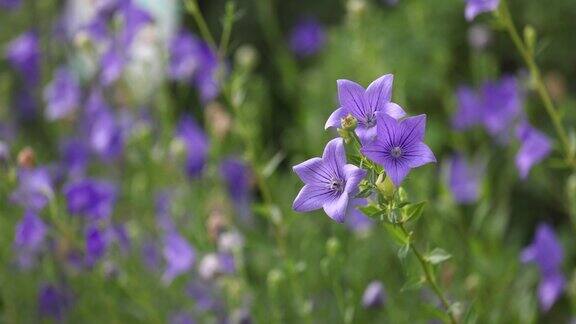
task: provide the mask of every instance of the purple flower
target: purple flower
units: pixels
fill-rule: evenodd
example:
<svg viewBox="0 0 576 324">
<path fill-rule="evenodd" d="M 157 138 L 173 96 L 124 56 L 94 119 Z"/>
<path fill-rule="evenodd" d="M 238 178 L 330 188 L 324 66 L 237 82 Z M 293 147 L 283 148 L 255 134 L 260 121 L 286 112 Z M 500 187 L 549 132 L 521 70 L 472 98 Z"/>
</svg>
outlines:
<svg viewBox="0 0 576 324">
<path fill-rule="evenodd" d="M 148 24 L 150 24 L 153 20 L 150 14 L 142 9 L 133 1 L 123 1 L 119 9 L 119 13 L 123 23 L 123 29 L 120 35 L 120 42 L 125 46 L 129 46 L 133 41 L 138 33 L 142 28 Z"/>
<path fill-rule="evenodd" d="M 161 261 L 161 256 L 158 248 L 152 241 L 148 241 L 142 244 L 141 251 L 142 259 L 146 267 L 151 270 L 155 270 L 159 268 Z"/>
<path fill-rule="evenodd" d="M 357 198 L 352 200 L 348 207 L 349 209 L 348 213 L 349 217 L 346 220 L 346 225 L 353 231 L 359 233 L 365 232 L 369 230 L 374 224 L 372 220 L 368 217 L 364 215 L 361 211 L 356 208 L 359 206 L 364 206 L 368 204 L 367 199 L 361 198 Z"/>
<path fill-rule="evenodd" d="M 170 284 L 177 276 L 190 270 L 194 264 L 195 258 L 195 254 L 194 250 L 187 240 L 175 231 L 167 234 L 164 238 L 164 242 L 163 255 L 167 263 L 167 267 L 162 277 L 162 281 L 166 284 Z"/>
<path fill-rule="evenodd" d="M 204 256 L 201 261 L 198 270 L 199 275 L 202 279 L 207 280 L 211 280 L 218 276 L 218 275 L 235 273 L 236 268 L 235 261 L 233 255 L 228 253 L 211 253 Z"/>
<path fill-rule="evenodd" d="M 66 198 L 69 213 L 73 215 L 80 215 L 88 217 L 92 219 L 102 219 L 109 218 L 113 210 L 116 198 L 116 189 L 114 185 L 107 182 L 88 179 L 84 179 L 67 184 L 64 188 L 64 194 Z"/>
<path fill-rule="evenodd" d="M 184 312 L 177 312 L 179 313 L 172 314 L 170 317 L 169 323 L 172 324 L 194 324 L 197 322 L 196 321 L 192 315 L 188 313 Z"/>
<path fill-rule="evenodd" d="M 0 0 L 0 7 L 8 10 L 12 10 L 17 8 L 20 7 L 21 3 L 21 0 Z"/>
<path fill-rule="evenodd" d="M 197 72 L 194 78 L 194 83 L 200 93 L 200 98 L 203 103 L 208 103 L 218 96 L 220 89 L 220 83 L 218 79 L 219 74 L 223 68 L 218 58 L 218 54 L 207 44 L 205 42 L 201 42 L 199 58 L 200 56 L 200 64 Z"/>
<path fill-rule="evenodd" d="M 476 202 L 479 198 L 480 180 L 484 170 L 484 165 L 478 162 L 471 164 L 466 160 L 466 158 L 459 154 L 455 154 L 449 161 L 449 166 L 448 183 L 455 201 L 462 204 L 468 204 Z"/>
<path fill-rule="evenodd" d="M 45 239 L 47 232 L 47 226 L 38 216 L 35 212 L 30 211 L 26 211 L 23 217 L 16 227 L 14 241 L 14 247 L 17 252 L 20 266 L 24 268 L 28 268 L 32 266 L 35 257 L 44 244 Z"/>
<path fill-rule="evenodd" d="M 37 84 L 39 80 L 40 70 L 40 51 L 38 38 L 35 32 L 26 32 L 11 42 L 8 46 L 6 53 L 6 58 L 10 63 L 22 76 L 27 83 L 31 85 Z"/>
<path fill-rule="evenodd" d="M 115 82 L 119 79 L 123 71 L 125 63 L 121 53 L 111 45 L 108 51 L 104 53 L 100 61 L 101 71 L 100 80 L 102 85 L 106 86 L 110 85 Z"/>
<path fill-rule="evenodd" d="M 86 261 L 89 266 L 93 265 L 103 257 L 106 251 L 108 244 L 106 236 L 104 232 L 100 230 L 97 226 L 90 226 L 87 230 L 85 235 Z"/>
<path fill-rule="evenodd" d="M 378 308 L 382 306 L 385 300 L 385 295 L 384 288 L 383 284 L 379 281 L 372 281 L 367 287 L 363 295 L 362 300 L 362 304 L 364 308 Z"/>
<path fill-rule="evenodd" d="M 9 161 L 10 157 L 10 149 L 8 145 L 4 142 L 1 139 L 0 142 L 0 166 L 3 166 Z"/>
<path fill-rule="evenodd" d="M 39 313 L 43 316 L 52 318 L 59 322 L 64 320 L 65 315 L 71 306 L 71 299 L 70 292 L 64 288 L 56 286 L 52 284 L 49 284 L 42 286 L 39 292 L 38 301 Z"/>
<path fill-rule="evenodd" d="M 465 18 L 469 21 L 471 21 L 478 15 L 482 13 L 494 11 L 498 8 L 500 0 L 466 0 Z"/>
<path fill-rule="evenodd" d="M 71 72 L 64 68 L 60 68 L 56 72 L 52 81 L 45 89 L 44 94 L 44 98 L 47 104 L 45 115 L 48 120 L 55 120 L 64 118 L 68 116 L 77 109 L 80 103 L 81 95 L 81 89 L 75 76 Z"/>
<path fill-rule="evenodd" d="M 376 116 L 377 112 L 381 111 L 395 118 L 401 118 L 405 116 L 405 113 L 399 105 L 391 102 L 393 81 L 393 74 L 388 74 L 379 78 L 371 83 L 366 90 L 357 83 L 347 80 L 337 80 L 340 107 L 332 113 L 325 125 L 326 129 L 330 127 L 339 127 L 342 118 L 351 115 L 356 118 L 358 123 L 356 132 L 360 139 L 364 142 L 373 140 L 377 133 L 376 128 L 377 120 Z"/>
<path fill-rule="evenodd" d="M 536 263 L 540 269 L 541 281 L 538 290 L 538 296 L 541 308 L 547 312 L 565 289 L 566 281 L 561 271 L 561 267 L 564 257 L 563 249 L 555 234 L 553 228 L 546 224 L 539 224 L 536 230 L 534 241 L 522 251 L 521 258 L 522 262 L 527 263 Z"/>
<path fill-rule="evenodd" d="M 240 215 L 244 217 L 248 216 L 250 212 L 250 204 L 252 192 L 251 191 L 251 184 L 252 174 L 250 168 L 241 160 L 233 158 L 228 158 L 223 161 L 220 166 L 220 171 L 225 182 L 228 193 Z"/>
<path fill-rule="evenodd" d="M 93 151 L 104 160 L 110 160 L 120 155 L 122 151 L 124 138 L 121 125 L 114 114 L 108 106 L 99 91 L 94 91 L 89 98 L 86 107 L 86 126 L 88 133 L 88 137 L 90 145 Z"/>
<path fill-rule="evenodd" d="M 452 126 L 457 130 L 462 131 L 481 124 L 483 116 L 483 104 L 479 95 L 472 89 L 470 87 L 462 86 L 457 91 L 458 108 L 452 119 Z"/>
<path fill-rule="evenodd" d="M 550 154 L 551 150 L 551 141 L 545 134 L 535 129 L 525 121 L 517 127 L 516 134 L 521 143 L 521 146 L 516 156 L 515 162 L 520 174 L 521 178 L 525 179 L 534 165 L 540 162 Z"/>
<path fill-rule="evenodd" d="M 521 114 L 523 101 L 522 94 L 514 77 L 508 76 L 499 80 L 485 83 L 482 89 L 484 102 L 483 113 L 483 123 L 487 130 L 492 136 L 501 137 L 506 137 L 512 125 Z"/>
<path fill-rule="evenodd" d="M 351 164 L 346 164 L 346 155 L 342 138 L 332 139 L 326 146 L 322 158 L 313 158 L 297 165 L 293 167 L 294 171 L 305 184 L 294 201 L 293 206 L 294 210 L 300 212 L 307 212 L 321 208 L 323 208 L 327 215 L 334 220 L 340 223 L 344 222 L 346 216 L 350 211 L 349 207 L 350 201 L 358 191 L 358 184 L 366 175 L 365 171 Z"/>
<path fill-rule="evenodd" d="M 200 67 L 202 48 L 201 41 L 193 35 L 187 32 L 182 31 L 171 40 L 170 45 L 170 56 L 169 73 L 171 77 L 176 80 L 191 80 L 193 76 Z"/>
<path fill-rule="evenodd" d="M 52 198 L 54 194 L 53 193 L 52 180 L 47 168 L 40 167 L 42 168 L 30 169 L 24 169 L 20 170 L 18 175 L 19 183 L 19 187 L 11 194 L 11 201 L 20 205 L 23 207 L 34 211 L 38 211 L 44 208 Z"/>
<path fill-rule="evenodd" d="M 204 168 L 206 161 L 209 148 L 208 138 L 204 132 L 191 116 L 185 116 L 180 120 L 177 131 L 177 136 L 183 140 L 187 148 L 186 171 L 189 177 L 196 178 L 200 176 Z"/>
<path fill-rule="evenodd" d="M 66 172 L 70 177 L 75 178 L 82 177 L 84 174 L 89 161 L 89 153 L 88 149 L 85 144 L 81 141 L 77 139 L 69 139 L 62 144 L 61 151 L 61 159 L 60 166 L 64 172 Z"/>
<path fill-rule="evenodd" d="M 290 48 L 298 57 L 307 57 L 315 54 L 321 50 L 324 46 L 326 41 L 326 37 L 323 26 L 314 18 L 306 18 L 299 21 L 294 28 L 290 36 Z"/>
<path fill-rule="evenodd" d="M 401 121 L 395 119 L 384 113 L 377 114 L 378 122 L 377 129 L 378 135 L 375 141 L 364 146 L 361 151 L 366 157 L 383 166 L 387 174 L 396 186 L 400 186 L 402 181 L 412 168 L 415 168 L 429 163 L 436 162 L 436 158 L 428 146 L 423 142 L 425 131 L 426 115 L 421 115 L 407 118 Z"/>
<path fill-rule="evenodd" d="M 208 282 L 202 281 L 193 281 L 188 284 L 186 290 L 187 294 L 195 301 L 198 310 L 203 311 L 214 309 L 218 308 L 219 304 L 217 299 L 212 288 Z"/>
</svg>

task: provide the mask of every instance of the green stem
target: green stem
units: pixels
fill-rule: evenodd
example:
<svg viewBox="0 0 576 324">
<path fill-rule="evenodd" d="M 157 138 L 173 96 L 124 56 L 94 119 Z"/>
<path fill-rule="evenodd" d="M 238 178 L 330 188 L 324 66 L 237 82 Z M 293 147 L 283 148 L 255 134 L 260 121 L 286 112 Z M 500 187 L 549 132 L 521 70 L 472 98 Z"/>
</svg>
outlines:
<svg viewBox="0 0 576 324">
<path fill-rule="evenodd" d="M 418 260 L 424 273 L 426 280 L 443 305 L 449 318 L 449 322 L 453 324 L 459 323 L 450 309 L 450 304 L 440 288 L 437 283 L 435 278 L 430 269 L 428 262 L 424 258 L 422 254 L 412 242 L 410 242 L 410 248 Z M 401 223 L 398 225 L 405 235 L 409 237 L 410 233 L 405 228 L 404 224 Z"/>
<path fill-rule="evenodd" d="M 235 20 L 235 5 L 233 1 L 228 1 L 226 5 L 225 18 L 224 16 L 223 30 L 222 35 L 220 41 L 219 52 L 219 56 L 223 59 L 227 55 L 228 46 L 230 42 L 230 38 Z"/>
<path fill-rule="evenodd" d="M 209 44 L 215 50 L 217 47 L 215 40 L 211 33 L 205 20 L 200 10 L 198 5 L 197 0 L 184 0 L 184 3 L 187 10 L 193 17 L 197 25 L 202 36 Z"/>
<path fill-rule="evenodd" d="M 550 95 L 543 81 L 541 72 L 535 61 L 533 53 L 522 39 L 514 23 L 508 7 L 507 2 L 502 0 L 499 13 L 502 21 L 509 35 L 529 70 L 532 78 L 535 83 L 536 90 L 551 120 L 563 147 L 566 162 L 571 168 L 576 168 L 576 164 L 574 158 L 574 153 L 571 147 L 568 134 L 562 123 L 562 117 L 558 109 L 555 107 Z"/>
</svg>

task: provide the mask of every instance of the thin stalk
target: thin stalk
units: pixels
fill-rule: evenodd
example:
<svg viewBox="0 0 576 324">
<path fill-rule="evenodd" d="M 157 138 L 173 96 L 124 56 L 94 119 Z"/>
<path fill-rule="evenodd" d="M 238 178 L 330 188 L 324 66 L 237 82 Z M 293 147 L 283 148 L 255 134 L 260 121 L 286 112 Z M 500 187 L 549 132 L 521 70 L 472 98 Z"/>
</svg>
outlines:
<svg viewBox="0 0 576 324">
<path fill-rule="evenodd" d="M 217 49 L 217 45 L 215 40 L 211 33 L 205 20 L 200 10 L 198 5 L 197 0 L 184 0 L 184 3 L 187 10 L 193 17 L 197 25 L 202 36 L 210 45 L 213 49 Z"/>
<path fill-rule="evenodd" d="M 555 107 L 550 95 L 543 81 L 541 72 L 536 62 L 532 51 L 522 39 L 514 23 L 507 4 L 506 0 L 502 0 L 500 8 L 500 17 L 511 39 L 528 68 L 530 72 L 532 79 L 535 83 L 536 90 L 552 122 L 563 148 L 566 162 L 571 168 L 576 168 L 576 164 L 574 158 L 574 153 L 571 147 L 568 134 L 562 123 L 562 117 L 558 109 Z"/>
<path fill-rule="evenodd" d="M 226 5 L 226 9 L 223 24 L 223 30 L 222 35 L 220 41 L 219 51 L 219 55 L 222 59 L 226 57 L 232 31 L 235 20 L 236 19 L 235 15 L 235 6 L 234 2 L 229 0 Z"/>
<path fill-rule="evenodd" d="M 421 253 L 413 243 L 409 243 L 411 251 L 412 251 L 418 260 L 423 271 L 425 276 L 426 280 L 443 305 L 449 318 L 449 322 L 453 324 L 458 323 L 454 315 L 450 310 L 450 304 L 440 288 L 437 283 L 435 278 L 431 272 L 429 266 L 428 262 L 426 261 Z M 405 225 L 401 223 L 398 225 L 405 235 L 410 236 L 410 235 L 404 226 Z"/>
</svg>

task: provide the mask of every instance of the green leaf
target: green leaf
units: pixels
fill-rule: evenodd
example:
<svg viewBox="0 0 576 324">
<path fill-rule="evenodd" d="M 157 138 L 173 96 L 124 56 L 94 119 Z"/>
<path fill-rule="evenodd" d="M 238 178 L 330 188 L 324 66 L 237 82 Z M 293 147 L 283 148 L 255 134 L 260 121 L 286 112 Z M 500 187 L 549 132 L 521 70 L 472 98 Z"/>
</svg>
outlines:
<svg viewBox="0 0 576 324">
<path fill-rule="evenodd" d="M 411 278 L 404 284 L 400 290 L 402 292 L 420 289 L 426 282 L 425 278 L 421 276 L 416 276 L 412 278 Z"/>
<path fill-rule="evenodd" d="M 285 154 L 283 152 L 279 151 L 274 156 L 266 165 L 263 169 L 262 172 L 263 176 L 267 178 L 271 176 L 280 164 L 284 159 L 285 158 Z"/>
<path fill-rule="evenodd" d="M 410 239 L 408 235 L 407 235 L 397 226 L 393 224 L 388 223 L 384 223 L 384 227 L 385 229 L 398 244 L 402 245 L 406 245 L 410 243 Z"/>
<path fill-rule="evenodd" d="M 402 218 L 403 222 L 411 221 L 409 220 L 415 221 L 422 216 L 425 208 L 426 202 L 427 201 L 423 201 L 416 203 L 407 205 L 402 208 L 402 213 L 403 217 Z"/>
<path fill-rule="evenodd" d="M 406 244 L 402 246 L 398 249 L 398 256 L 400 259 L 404 259 L 406 258 L 408 254 L 410 249 L 410 245 L 408 244 Z"/>
<path fill-rule="evenodd" d="M 435 249 L 431 251 L 428 255 L 425 256 L 425 259 L 430 263 L 434 265 L 439 264 L 453 257 L 452 256 L 444 250 L 440 248 L 435 248 Z"/>
<path fill-rule="evenodd" d="M 375 218 L 380 216 L 383 215 L 384 211 L 378 206 L 374 204 L 369 205 L 360 207 L 359 208 L 360 212 L 361 211 L 367 216 L 371 218 Z"/>
</svg>

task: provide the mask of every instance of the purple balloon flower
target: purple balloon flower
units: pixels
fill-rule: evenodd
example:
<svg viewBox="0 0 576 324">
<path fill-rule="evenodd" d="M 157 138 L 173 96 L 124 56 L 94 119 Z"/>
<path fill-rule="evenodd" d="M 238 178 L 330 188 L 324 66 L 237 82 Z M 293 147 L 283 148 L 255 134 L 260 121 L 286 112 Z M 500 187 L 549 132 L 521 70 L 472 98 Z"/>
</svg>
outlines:
<svg viewBox="0 0 576 324">
<path fill-rule="evenodd" d="M 313 158 L 297 165 L 293 167 L 294 171 L 305 184 L 294 201 L 293 206 L 294 210 L 300 212 L 307 212 L 321 208 L 323 208 L 327 215 L 334 220 L 340 223 L 344 222 L 345 219 L 350 210 L 349 206 L 353 197 L 358 191 L 358 183 L 367 175 L 365 171 L 351 164 L 346 164 L 346 155 L 342 138 L 332 139 L 326 146 L 322 158 Z"/>
<path fill-rule="evenodd" d="M 118 80 L 122 74 L 124 68 L 125 62 L 123 57 L 121 53 L 113 46 L 111 46 L 108 51 L 103 54 L 100 61 L 101 70 L 100 81 L 102 85 L 106 86 L 110 85 Z"/>
<path fill-rule="evenodd" d="M 116 189 L 114 185 L 107 182 L 88 179 L 84 179 L 67 184 L 64 188 L 64 192 L 67 202 L 68 212 L 73 215 L 81 215 L 95 220 L 108 218 L 111 214 L 113 210 L 116 198 Z"/>
<path fill-rule="evenodd" d="M 119 9 L 119 16 L 121 17 L 123 24 L 123 29 L 120 35 L 120 42 L 125 46 L 129 46 L 133 41 L 140 30 L 145 26 L 153 22 L 152 16 L 146 11 L 141 8 L 133 1 L 123 1 Z"/>
<path fill-rule="evenodd" d="M 376 114 L 381 111 L 397 119 L 406 115 L 403 109 L 398 105 L 391 102 L 393 82 L 393 74 L 387 74 L 372 82 L 367 89 L 352 81 L 346 80 L 337 80 L 340 107 L 332 113 L 325 125 L 326 129 L 330 127 L 339 127 L 341 123 L 341 119 L 349 115 L 351 115 L 357 119 L 358 124 L 356 129 L 356 133 L 363 142 L 368 142 L 374 139 L 377 134 L 377 121 Z"/>
<path fill-rule="evenodd" d="M 17 8 L 20 7 L 21 3 L 21 0 L 0 0 L 0 7 L 8 10 L 12 10 Z"/>
<path fill-rule="evenodd" d="M 190 80 L 200 67 L 201 61 L 201 52 L 202 54 L 201 42 L 197 37 L 185 31 L 182 31 L 173 38 L 170 43 L 170 55 L 169 74 L 172 79 L 181 81 Z"/>
<path fill-rule="evenodd" d="M 85 144 L 81 140 L 73 138 L 75 139 L 69 139 L 64 142 L 61 147 L 61 152 L 60 167 L 62 172 L 72 178 L 79 178 L 83 176 L 89 162 L 89 151 Z"/>
<path fill-rule="evenodd" d="M 483 123 L 489 133 L 493 136 L 506 139 L 510 130 L 512 124 L 515 122 L 522 112 L 522 107 L 523 101 L 522 94 L 514 77 L 508 76 L 496 81 L 486 82 L 482 88 L 482 92 L 484 101 L 483 112 Z"/>
<path fill-rule="evenodd" d="M 220 91 L 220 83 L 218 79 L 218 74 L 224 69 L 221 65 L 221 63 L 218 58 L 218 54 L 205 42 L 201 42 L 200 51 L 200 64 L 194 79 L 194 83 L 199 92 L 202 103 L 208 103 L 217 97 Z"/>
<path fill-rule="evenodd" d="M 108 106 L 99 91 L 94 91 L 89 98 L 86 104 L 86 116 L 85 120 L 88 138 L 92 150 L 99 156 L 106 161 L 113 159 L 120 155 L 122 151 L 124 138 L 121 125 L 114 114 Z"/>
<path fill-rule="evenodd" d="M 27 209 L 35 211 L 39 211 L 45 207 L 53 197 L 54 193 L 53 194 L 52 180 L 49 172 L 47 168 L 41 167 L 42 168 L 30 169 L 24 169 L 20 170 L 18 175 L 19 185 L 17 189 L 11 194 L 11 201 L 18 204 Z"/>
<path fill-rule="evenodd" d="M 458 103 L 458 108 L 452 119 L 452 125 L 454 129 L 462 131 L 481 124 L 483 116 L 483 105 L 481 99 L 477 93 L 469 87 L 463 86 L 458 89 L 456 94 Z"/>
<path fill-rule="evenodd" d="M 455 201 L 462 204 L 470 204 L 476 202 L 479 197 L 480 182 L 484 169 L 484 165 L 481 163 L 475 162 L 471 164 L 467 161 L 465 157 L 459 154 L 455 154 L 449 161 L 449 165 L 448 184 Z"/>
<path fill-rule="evenodd" d="M 476 16 L 482 13 L 489 12 L 497 10 L 498 6 L 499 6 L 500 0 L 466 0 L 465 17 L 468 21 L 472 21 Z"/>
<path fill-rule="evenodd" d="M 546 224 L 539 224 L 536 230 L 534 241 L 522 251 L 521 258 L 522 262 L 527 263 L 536 263 L 540 269 L 541 279 L 538 289 L 538 297 L 542 311 L 548 311 L 560 296 L 564 290 L 566 285 L 566 280 L 561 270 L 561 266 L 564 258 L 564 254 L 563 249 L 555 234 L 553 228 Z"/>
<path fill-rule="evenodd" d="M 208 138 L 204 132 L 191 116 L 185 116 L 180 120 L 177 131 L 177 136 L 183 140 L 187 148 L 186 171 L 189 177 L 196 178 L 200 176 L 204 168 L 206 161 L 209 148 Z"/>
<path fill-rule="evenodd" d="M 47 104 L 45 115 L 48 120 L 55 120 L 64 118 L 68 116 L 78 108 L 81 100 L 81 89 L 75 76 L 65 68 L 60 68 L 55 73 L 54 78 L 49 85 L 45 88 L 44 94 L 44 98 Z"/>
<path fill-rule="evenodd" d="M 516 156 L 515 162 L 521 178 L 525 179 L 534 165 L 540 162 L 550 154 L 551 150 L 551 141 L 545 134 L 535 129 L 525 121 L 517 127 L 516 134 L 521 143 L 521 146 Z"/>
<path fill-rule="evenodd" d="M 315 54 L 323 48 L 326 42 L 326 37 L 323 26 L 314 18 L 306 18 L 299 21 L 294 28 L 290 36 L 290 48 L 298 57 L 307 57 Z"/>
<path fill-rule="evenodd" d="M 372 281 L 367 287 L 363 295 L 362 300 L 362 304 L 364 308 L 378 308 L 382 306 L 386 298 L 383 284 L 379 281 Z"/>
<path fill-rule="evenodd" d="M 195 262 L 195 251 L 185 238 L 180 235 L 175 231 L 167 234 L 164 238 L 164 242 L 163 255 L 166 261 L 167 267 L 162 277 L 162 281 L 166 284 L 170 284 L 177 276 L 190 270 Z"/>
<path fill-rule="evenodd" d="M 52 318 L 60 322 L 64 320 L 67 312 L 71 306 L 71 299 L 70 292 L 64 288 L 56 286 L 52 284 L 48 284 L 41 287 L 38 298 L 38 303 L 39 313 L 43 316 Z"/>
<path fill-rule="evenodd" d="M 241 216 L 248 216 L 250 212 L 250 203 L 252 194 L 251 189 L 251 184 L 252 174 L 250 168 L 241 160 L 233 158 L 228 158 L 223 161 L 220 166 L 220 171 L 226 184 L 226 187 L 230 197 L 238 210 Z"/>
<path fill-rule="evenodd" d="M 47 232 L 47 226 L 38 216 L 35 212 L 30 211 L 26 211 L 23 217 L 16 227 L 14 241 L 14 247 L 18 255 L 18 264 L 24 268 L 31 267 L 39 250 L 41 250 L 45 240 Z"/>
<path fill-rule="evenodd" d="M 38 38 L 35 32 L 30 31 L 23 34 L 11 42 L 9 44 L 6 53 L 6 57 L 9 62 L 22 76 L 27 83 L 31 85 L 37 84 L 39 80 L 40 70 L 40 51 Z"/>
<path fill-rule="evenodd" d="M 106 233 L 102 231 L 96 226 L 91 225 L 86 231 L 85 236 L 86 262 L 88 266 L 92 266 L 103 257 L 106 251 L 108 244 L 107 240 Z"/>
<path fill-rule="evenodd" d="M 374 224 L 373 220 L 368 217 L 357 208 L 359 206 L 364 206 L 368 204 L 367 199 L 363 198 L 356 198 L 358 199 L 353 199 L 349 205 L 349 211 L 346 213 L 350 216 L 346 220 L 346 225 L 353 231 L 357 233 L 362 233 L 368 231 Z"/>
<path fill-rule="evenodd" d="M 400 186 L 402 181 L 412 168 L 416 168 L 429 163 L 436 162 L 436 158 L 428 146 L 423 142 L 424 138 L 426 121 L 426 115 L 421 115 L 407 118 L 401 121 L 398 121 L 385 113 L 377 114 L 378 122 L 377 129 L 378 135 L 375 141 L 364 146 L 361 150 L 363 154 L 375 162 L 383 166 L 387 174 L 396 186 Z"/>
</svg>

